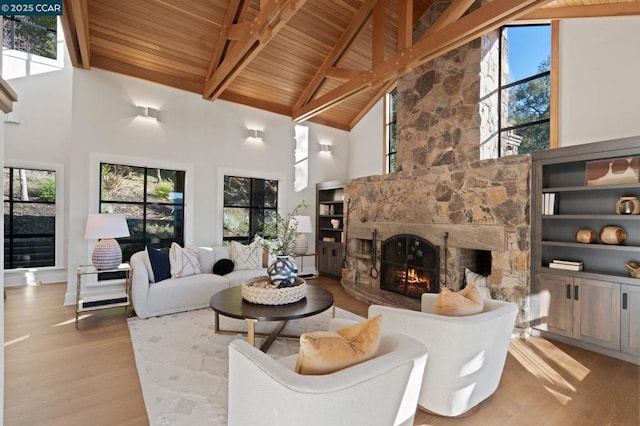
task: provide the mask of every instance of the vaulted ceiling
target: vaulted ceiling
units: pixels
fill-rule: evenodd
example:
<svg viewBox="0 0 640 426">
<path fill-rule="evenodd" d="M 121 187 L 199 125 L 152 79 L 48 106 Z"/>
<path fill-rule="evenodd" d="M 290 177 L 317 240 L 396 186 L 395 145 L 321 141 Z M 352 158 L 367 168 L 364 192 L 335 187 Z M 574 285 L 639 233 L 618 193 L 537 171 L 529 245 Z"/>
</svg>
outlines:
<svg viewBox="0 0 640 426">
<path fill-rule="evenodd" d="M 75 67 L 86 69 L 97 68 L 136 77 L 196 93 L 210 100 L 222 99 L 289 116 L 298 121 L 307 120 L 349 131 L 395 82 L 398 76 L 487 32 L 507 23 L 583 17 L 640 15 L 640 1 L 610 0 L 495 0 L 470 9 L 474 0 L 454 0 L 424 36 L 418 40 L 412 40 L 412 26 L 435 0 L 84 0 L 64 0 L 62 21 L 70 57 Z"/>
</svg>

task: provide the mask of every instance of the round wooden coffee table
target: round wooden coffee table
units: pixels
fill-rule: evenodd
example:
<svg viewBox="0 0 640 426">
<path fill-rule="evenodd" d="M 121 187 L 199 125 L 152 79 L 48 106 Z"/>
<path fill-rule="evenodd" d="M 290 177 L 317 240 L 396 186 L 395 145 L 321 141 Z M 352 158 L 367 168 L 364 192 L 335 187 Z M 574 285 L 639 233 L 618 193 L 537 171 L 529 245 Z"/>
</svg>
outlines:
<svg viewBox="0 0 640 426">
<path fill-rule="evenodd" d="M 210 298 L 210 305 L 215 315 L 215 332 L 219 334 L 233 334 L 244 333 L 241 331 L 221 329 L 219 325 L 219 315 L 240 319 L 244 319 L 247 323 L 247 340 L 251 345 L 255 345 L 255 335 L 268 337 L 260 348 L 263 352 L 267 351 L 277 336 L 293 338 L 300 336 L 293 336 L 279 335 L 289 320 L 299 319 L 315 315 L 327 310 L 334 305 L 334 299 L 332 294 L 326 290 L 312 285 L 307 285 L 306 297 L 297 302 L 283 305 L 263 305 L 251 303 L 244 300 L 241 293 L 241 286 L 232 287 L 216 293 Z M 270 334 L 256 333 L 255 326 L 258 321 L 282 321 Z"/>
</svg>

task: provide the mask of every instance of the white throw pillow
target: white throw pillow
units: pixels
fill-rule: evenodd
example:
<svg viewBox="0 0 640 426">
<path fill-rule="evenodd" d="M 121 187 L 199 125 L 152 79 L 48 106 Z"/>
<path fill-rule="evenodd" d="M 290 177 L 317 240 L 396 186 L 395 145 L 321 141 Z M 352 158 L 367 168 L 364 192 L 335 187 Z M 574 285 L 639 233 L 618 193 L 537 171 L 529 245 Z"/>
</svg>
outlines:
<svg viewBox="0 0 640 426">
<path fill-rule="evenodd" d="M 482 275 L 474 272 L 467 268 L 466 267 L 464 271 L 465 275 L 465 280 L 466 286 L 473 286 L 478 288 L 484 300 L 491 300 L 490 290 L 487 285 L 487 276 Z"/>
<path fill-rule="evenodd" d="M 169 253 L 170 269 L 172 279 L 173 278 L 178 278 L 198 274 L 200 274 L 200 268 L 197 250 L 192 248 L 182 248 L 176 243 L 172 243 Z"/>
<path fill-rule="evenodd" d="M 234 270 L 243 270 L 258 269 L 262 268 L 262 251 L 258 245 L 254 243 L 246 246 L 235 241 L 231 241 L 231 259 L 234 263 Z"/>
</svg>

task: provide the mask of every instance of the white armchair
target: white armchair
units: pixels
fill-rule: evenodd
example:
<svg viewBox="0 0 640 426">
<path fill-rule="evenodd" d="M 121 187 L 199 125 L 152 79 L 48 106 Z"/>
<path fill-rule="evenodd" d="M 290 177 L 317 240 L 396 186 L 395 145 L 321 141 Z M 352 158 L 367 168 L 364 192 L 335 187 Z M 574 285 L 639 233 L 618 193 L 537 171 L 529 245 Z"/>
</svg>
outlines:
<svg viewBox="0 0 640 426">
<path fill-rule="evenodd" d="M 263 425 L 283 426 L 292 425 L 377 425 L 384 426 L 395 425 L 412 426 L 427 355 L 424 345 L 406 336 L 396 333 L 382 333 L 378 356 L 356 365 L 327 375 L 301 375 L 292 371 L 297 355 L 275 360 L 242 340 L 234 340 L 229 347 L 229 391 L 228 426 Z M 333 319 L 331 328 L 335 329 L 349 324 Z"/>
<path fill-rule="evenodd" d="M 422 297 L 421 312 L 375 305 L 370 306 L 368 316 L 382 315 L 382 330 L 402 332 L 422 342 L 429 349 L 429 361 L 426 366 L 418 403 L 419 407 L 423 410 L 444 416 L 458 416 L 468 411 L 494 393 L 500 381 L 518 309 L 514 303 L 495 300 L 485 300 L 483 313 L 462 317 L 452 317 L 432 314 L 437 294 L 424 293 Z"/>
</svg>

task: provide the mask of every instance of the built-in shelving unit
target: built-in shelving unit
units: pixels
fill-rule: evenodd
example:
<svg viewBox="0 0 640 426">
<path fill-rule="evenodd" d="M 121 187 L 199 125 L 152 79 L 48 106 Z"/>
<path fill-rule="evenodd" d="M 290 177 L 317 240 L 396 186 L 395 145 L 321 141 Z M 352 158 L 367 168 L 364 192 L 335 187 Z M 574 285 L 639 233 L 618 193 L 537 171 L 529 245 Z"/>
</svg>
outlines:
<svg viewBox="0 0 640 426">
<path fill-rule="evenodd" d="M 332 181 L 317 184 L 317 208 L 316 251 L 318 258 L 318 269 L 319 273 L 336 277 L 340 277 L 342 273 L 342 266 L 344 255 L 344 229 L 345 209 L 344 182 L 340 181 Z"/>
<path fill-rule="evenodd" d="M 640 261 L 640 215 L 618 214 L 616 205 L 620 197 L 634 196 L 640 198 L 640 183 L 636 177 L 634 181 L 607 183 L 588 181 L 588 169 L 593 162 L 608 164 L 614 161 L 640 158 L 640 137 L 636 137 L 560 148 L 533 154 L 532 227 L 532 326 L 551 337 L 636 363 L 640 363 L 640 325 L 624 323 L 637 316 L 640 309 L 640 297 L 635 289 L 640 288 L 640 279 L 630 277 L 624 263 Z M 611 225 L 623 228 L 627 238 L 618 244 L 606 244 L 598 237 L 602 228 Z M 549 268 L 550 263 L 557 259 L 582 263 L 580 271 Z M 596 237 L 592 243 L 579 243 L 575 237 L 579 230 L 592 230 Z"/>
</svg>

